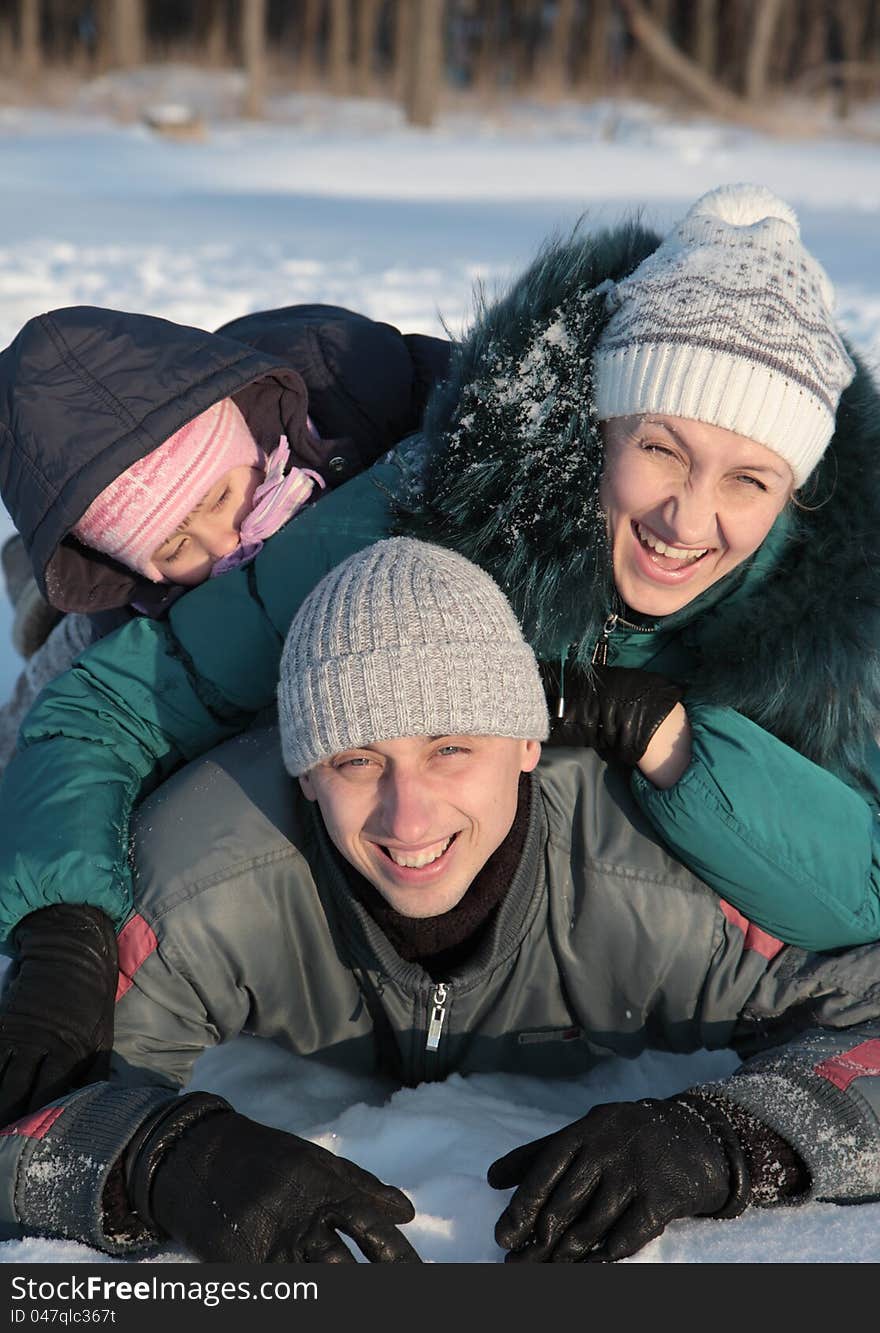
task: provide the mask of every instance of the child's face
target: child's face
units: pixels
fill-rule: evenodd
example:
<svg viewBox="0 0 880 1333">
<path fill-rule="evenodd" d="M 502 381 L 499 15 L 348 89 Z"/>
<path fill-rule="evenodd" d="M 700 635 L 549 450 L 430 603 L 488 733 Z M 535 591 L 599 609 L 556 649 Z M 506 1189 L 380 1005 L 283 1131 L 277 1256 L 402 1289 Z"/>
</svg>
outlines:
<svg viewBox="0 0 880 1333">
<path fill-rule="evenodd" d="M 176 529 L 152 554 L 152 562 L 169 582 L 193 587 L 208 579 L 215 563 L 238 547 L 241 525 L 252 508 L 254 492 L 263 479 L 262 470 L 249 466 L 238 466 L 221 477 Z"/>
</svg>

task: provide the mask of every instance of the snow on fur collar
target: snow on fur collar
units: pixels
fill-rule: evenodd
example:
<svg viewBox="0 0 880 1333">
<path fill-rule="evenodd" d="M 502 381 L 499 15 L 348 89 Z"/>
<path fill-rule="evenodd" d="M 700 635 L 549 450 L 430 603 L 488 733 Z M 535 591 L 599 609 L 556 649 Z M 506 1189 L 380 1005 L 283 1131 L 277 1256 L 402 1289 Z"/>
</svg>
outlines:
<svg viewBox="0 0 880 1333">
<path fill-rule="evenodd" d="M 587 665 L 614 597 L 609 552 L 597 493 L 605 459 L 593 404 L 591 357 L 605 321 L 603 282 L 622 279 L 656 248 L 660 238 L 636 224 L 549 245 L 502 300 L 482 305 L 445 382 L 429 403 L 420 444 L 403 463 L 406 483 L 398 512 L 398 531 L 455 548 L 487 569 L 507 592 L 539 657 L 557 661 L 566 646 L 581 666 Z M 880 568 L 875 553 L 880 527 L 880 394 L 861 364 L 839 407 L 835 435 L 803 498 L 810 508 L 798 511 L 780 558 L 763 580 L 731 578 L 731 591 L 690 626 L 698 656 L 691 691 L 704 700 L 733 707 L 822 766 L 863 780 L 866 754 L 880 728 Z"/>
</svg>

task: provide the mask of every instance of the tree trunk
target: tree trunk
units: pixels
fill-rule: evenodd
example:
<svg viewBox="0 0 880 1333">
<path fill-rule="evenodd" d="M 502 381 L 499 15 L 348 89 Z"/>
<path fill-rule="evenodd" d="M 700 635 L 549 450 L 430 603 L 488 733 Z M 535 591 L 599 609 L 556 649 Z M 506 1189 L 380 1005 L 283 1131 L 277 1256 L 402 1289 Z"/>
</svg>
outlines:
<svg viewBox="0 0 880 1333">
<path fill-rule="evenodd" d="M 619 0 L 634 38 L 664 73 L 692 96 L 718 114 L 764 129 L 778 123 L 756 113 L 749 103 L 722 88 L 679 50 L 666 34 L 646 12 L 639 0 Z M 801 127 L 806 132 L 807 126 Z"/>
<path fill-rule="evenodd" d="M 718 19 L 717 0 L 696 0 L 696 11 L 694 17 L 694 55 L 698 64 L 707 76 L 714 77 L 717 56 L 718 38 Z"/>
<path fill-rule="evenodd" d="M 145 20 L 143 0 L 115 0 L 109 9 L 112 20 L 112 44 L 115 66 L 120 69 L 131 69 L 143 63 L 145 42 Z"/>
<path fill-rule="evenodd" d="M 330 0 L 329 13 L 328 56 L 328 69 L 330 92 L 337 96 L 343 96 L 348 92 L 350 71 L 351 41 L 351 20 L 349 0 Z"/>
<path fill-rule="evenodd" d="M 417 127 L 430 127 L 433 123 L 438 109 L 443 70 L 444 0 L 418 0 L 413 17 L 413 36 L 410 57 L 411 61 L 408 96 L 405 109 L 408 122 Z"/>
<path fill-rule="evenodd" d="M 827 12 L 824 0 L 803 0 L 803 19 L 804 37 L 801 45 L 802 61 L 799 73 L 802 74 L 812 68 L 824 65 L 827 60 Z"/>
<path fill-rule="evenodd" d="M 260 119 L 264 113 L 266 85 L 266 0 L 242 0 L 241 17 L 241 38 L 242 56 L 247 82 L 243 114 L 250 118 Z"/>
<path fill-rule="evenodd" d="M 482 26 L 474 68 L 474 88 L 487 100 L 492 100 L 498 92 L 498 70 L 501 45 L 501 0 L 483 0 L 481 7 Z"/>
<path fill-rule="evenodd" d="M 203 33 L 203 47 L 208 65 L 212 68 L 218 68 L 226 64 L 228 56 L 228 39 L 226 22 L 227 18 L 225 0 L 202 0 L 201 26 Z"/>
<path fill-rule="evenodd" d="M 864 5 L 856 0 L 849 0 L 848 4 L 838 7 L 836 11 L 836 22 L 838 26 L 838 39 L 842 66 L 838 83 L 838 94 L 837 113 L 840 118 L 845 118 L 850 114 L 853 91 L 853 84 L 847 76 L 846 65 L 853 69 L 863 58 L 867 48 L 868 24 Z"/>
<path fill-rule="evenodd" d="M 356 38 L 355 91 L 361 96 L 369 96 L 374 90 L 373 74 L 376 34 L 380 0 L 358 0 L 356 15 Z"/>
<path fill-rule="evenodd" d="M 569 88 L 571 83 L 572 58 L 575 47 L 575 30 L 577 19 L 577 0 L 559 0 L 551 31 L 547 52 L 543 62 L 542 83 L 545 95 L 551 98 L 561 98 Z"/>
<path fill-rule="evenodd" d="M 409 99 L 409 83 L 411 68 L 411 60 L 410 55 L 413 37 L 414 0 L 396 0 L 394 12 L 393 54 L 392 61 L 392 90 L 395 100 L 405 106 Z"/>
<path fill-rule="evenodd" d="M 319 82 L 319 43 L 324 12 L 324 0 L 302 0 L 301 22 L 298 31 L 298 42 L 296 58 L 297 79 L 302 87 L 313 87 Z"/>
<path fill-rule="evenodd" d="M 746 59 L 745 84 L 745 95 L 750 102 L 758 103 L 766 96 L 767 86 L 767 72 L 781 10 L 781 0 L 758 0 L 755 11 L 750 42 Z"/>
<path fill-rule="evenodd" d="M 797 7 L 796 0 L 784 0 L 780 16 L 774 52 L 771 53 L 771 61 L 767 77 L 783 88 L 790 83 L 794 69 L 794 56 L 801 43 L 801 27 L 797 19 Z"/>
<path fill-rule="evenodd" d="M 20 0 L 19 9 L 19 35 L 18 48 L 19 70 L 23 80 L 30 81 L 37 77 L 41 68 L 40 21 L 40 7 L 39 0 Z"/>
<path fill-rule="evenodd" d="M 612 21 L 611 0 L 589 0 L 589 11 L 582 38 L 578 41 L 575 68 L 575 82 L 580 91 L 592 95 L 608 86 L 609 81 L 614 82 L 616 71 L 609 71 L 611 25 Z"/>
<path fill-rule="evenodd" d="M 0 70 L 5 74 L 10 73 L 15 69 L 19 62 L 14 35 L 13 18 L 8 14 L 0 16 Z"/>
<path fill-rule="evenodd" d="M 512 51 L 513 85 L 515 93 L 520 96 L 526 96 L 534 89 L 536 58 L 540 39 L 542 0 L 508 0 L 512 7 Z"/>
</svg>

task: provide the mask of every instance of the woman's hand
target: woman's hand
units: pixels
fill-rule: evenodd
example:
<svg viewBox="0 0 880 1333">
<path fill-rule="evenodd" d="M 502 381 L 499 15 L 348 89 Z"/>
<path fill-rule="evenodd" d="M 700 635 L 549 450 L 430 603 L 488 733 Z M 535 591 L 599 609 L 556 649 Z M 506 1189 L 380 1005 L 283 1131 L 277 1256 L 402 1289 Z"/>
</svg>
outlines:
<svg viewBox="0 0 880 1333">
<path fill-rule="evenodd" d="M 690 729 L 685 710 L 680 702 L 683 688 L 660 674 L 629 668 L 598 666 L 589 671 L 571 671 L 567 673 L 563 717 L 554 723 L 549 741 L 551 745 L 588 746 L 595 749 L 604 759 L 640 769 L 657 786 L 672 786 L 690 762 Z"/>
</svg>

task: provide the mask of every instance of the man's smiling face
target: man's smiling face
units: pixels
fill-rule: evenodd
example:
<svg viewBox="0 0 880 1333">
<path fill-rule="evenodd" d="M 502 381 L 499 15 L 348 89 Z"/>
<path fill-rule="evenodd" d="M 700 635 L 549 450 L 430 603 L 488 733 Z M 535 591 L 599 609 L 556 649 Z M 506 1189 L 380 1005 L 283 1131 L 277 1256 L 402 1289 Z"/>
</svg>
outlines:
<svg viewBox="0 0 880 1333">
<path fill-rule="evenodd" d="M 459 902 L 482 867 L 508 835 L 516 812 L 520 772 L 532 771 L 540 758 L 540 742 L 491 736 L 400 737 L 335 754 L 299 778 L 305 797 L 317 801 L 330 838 L 347 861 L 363 874 L 393 908 L 410 918 L 427 918 L 448 912 Z"/>
</svg>

